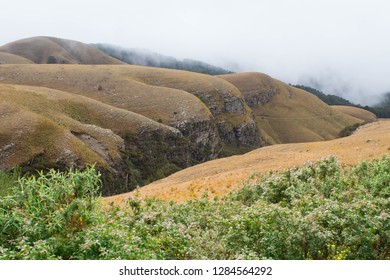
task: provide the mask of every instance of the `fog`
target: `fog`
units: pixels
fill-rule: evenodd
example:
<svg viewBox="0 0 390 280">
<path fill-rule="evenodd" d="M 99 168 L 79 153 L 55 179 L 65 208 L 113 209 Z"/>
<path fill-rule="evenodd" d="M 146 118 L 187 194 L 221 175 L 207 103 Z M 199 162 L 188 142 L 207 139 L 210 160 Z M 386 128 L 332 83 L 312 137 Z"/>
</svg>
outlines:
<svg viewBox="0 0 390 280">
<path fill-rule="evenodd" d="M 78 1 L 74 0 L 60 1 L 37 0 L 33 1 L 13 0 L 2 4 L 0 22 L 1 28 L 0 45 L 23 38 L 44 35 L 76 40 L 88 43 L 107 43 L 129 48 L 137 48 L 146 49 L 181 59 L 187 58 L 199 60 L 238 72 L 249 71 L 263 72 L 287 83 L 312 86 L 331 94 L 341 95 L 356 103 L 367 104 L 375 103 L 379 95 L 390 90 L 390 39 L 388 35 L 390 28 L 390 2 L 385 0 L 320 0 L 316 1 L 306 0 L 209 0 L 121 1 L 117 0 L 105 1 Z"/>
</svg>

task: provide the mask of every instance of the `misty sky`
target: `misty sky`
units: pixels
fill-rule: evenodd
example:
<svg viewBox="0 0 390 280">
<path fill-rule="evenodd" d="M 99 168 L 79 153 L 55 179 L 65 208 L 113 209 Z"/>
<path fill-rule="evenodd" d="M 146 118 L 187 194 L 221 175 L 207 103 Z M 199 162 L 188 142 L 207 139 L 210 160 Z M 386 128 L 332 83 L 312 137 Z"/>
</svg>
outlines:
<svg viewBox="0 0 390 280">
<path fill-rule="evenodd" d="M 356 102 L 372 104 L 379 94 L 390 91 L 390 0 L 248 0 L 168 0 L 160 1 L 144 0 L 132 1 L 68 0 L 64 1 L 42 0 L 13 0 L 2 2 L 0 10 L 0 24 L 1 28 L 0 45 L 23 38 L 44 35 L 76 40 L 88 43 L 107 43 L 132 48 L 143 48 L 179 58 L 189 58 L 201 60 L 239 72 L 248 71 L 264 72 L 287 83 L 312 85 L 329 93 L 339 94 Z"/>
</svg>

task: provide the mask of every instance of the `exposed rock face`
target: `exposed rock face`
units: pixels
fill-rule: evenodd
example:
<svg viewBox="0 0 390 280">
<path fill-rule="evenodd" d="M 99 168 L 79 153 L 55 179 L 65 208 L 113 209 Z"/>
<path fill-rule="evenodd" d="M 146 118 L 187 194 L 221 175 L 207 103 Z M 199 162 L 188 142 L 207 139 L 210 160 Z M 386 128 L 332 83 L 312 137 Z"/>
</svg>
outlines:
<svg viewBox="0 0 390 280">
<path fill-rule="evenodd" d="M 81 133 L 72 132 L 73 136 L 74 135 L 78 138 L 94 151 L 102 157 L 110 166 L 114 165 L 114 162 L 109 153 L 107 148 L 100 142 L 96 139 L 90 135 Z M 121 138 L 122 142 L 124 141 Z"/>
<path fill-rule="evenodd" d="M 253 120 L 249 120 L 248 122 L 244 122 L 239 124 L 239 125 L 232 128 L 228 122 L 224 121 L 218 123 L 218 127 L 221 137 L 227 145 L 235 148 L 240 147 L 254 147 L 259 146 L 262 144 L 256 124 Z"/>
<path fill-rule="evenodd" d="M 261 142 L 256 124 L 252 118 L 250 111 L 242 96 L 238 96 L 233 92 L 225 89 L 221 90 L 217 89 L 218 95 L 214 94 L 197 92 L 197 94 L 210 110 L 214 118 L 210 121 L 204 121 L 200 123 L 194 123 L 190 121 L 183 122 L 187 125 L 172 125 L 179 129 L 185 136 L 189 136 L 202 146 L 209 145 L 211 153 L 207 158 L 217 158 L 220 151 L 219 147 L 223 144 L 228 146 L 237 147 L 241 146 L 255 148 L 261 146 Z"/>
<path fill-rule="evenodd" d="M 278 93 L 278 91 L 275 87 L 275 89 L 265 89 L 257 88 L 247 92 L 245 95 L 245 99 L 247 103 L 251 108 L 255 108 L 258 106 L 263 105 L 269 102 L 272 98 L 272 97 Z"/>
<path fill-rule="evenodd" d="M 224 89 L 220 91 L 218 95 L 219 99 L 217 99 L 211 94 L 199 94 L 201 100 L 203 100 L 216 120 L 216 127 L 220 138 L 220 142 L 228 146 L 237 147 L 241 146 L 254 148 L 262 146 L 257 126 L 252 117 L 251 112 L 242 96 L 238 96 L 232 92 Z"/>
<path fill-rule="evenodd" d="M 280 92 L 279 88 L 276 84 L 274 79 L 264 74 L 260 73 L 242 73 L 238 74 L 235 74 L 219 76 L 223 79 L 228 81 L 239 88 L 244 97 L 247 104 L 252 108 L 256 108 L 269 102 L 270 102 L 273 97 Z"/>
<path fill-rule="evenodd" d="M 211 76 L 199 74 L 192 74 L 190 80 L 187 73 L 182 71 L 175 71 L 168 81 L 162 72 L 157 71 L 149 73 L 139 71 L 136 73 L 131 73 L 132 77 L 139 79 L 150 85 L 160 86 L 178 89 L 185 91 L 194 95 L 200 99 L 208 108 L 213 118 L 212 121 L 217 128 L 221 144 L 236 147 L 241 145 L 253 148 L 259 147 L 261 144 L 257 127 L 252 125 L 254 121 L 250 109 L 246 103 L 243 95 L 238 88 L 231 83 L 215 76 Z M 242 135 L 235 134 L 245 130 L 244 126 L 249 132 Z"/>
<path fill-rule="evenodd" d="M 184 136 L 190 140 L 193 160 L 196 162 L 203 162 L 209 159 L 213 159 L 217 157 L 219 152 L 219 147 L 221 140 L 216 126 L 213 122 L 206 120 L 201 121 L 197 122 L 192 122 L 190 120 L 177 123 L 172 125 L 179 130 Z"/>
<path fill-rule="evenodd" d="M 258 146 L 262 145 L 262 141 L 260 140 L 260 136 L 255 121 L 251 120 L 249 122 L 240 124 L 239 126 L 234 128 L 235 135 L 238 140 L 238 146 L 251 147 Z"/>
</svg>

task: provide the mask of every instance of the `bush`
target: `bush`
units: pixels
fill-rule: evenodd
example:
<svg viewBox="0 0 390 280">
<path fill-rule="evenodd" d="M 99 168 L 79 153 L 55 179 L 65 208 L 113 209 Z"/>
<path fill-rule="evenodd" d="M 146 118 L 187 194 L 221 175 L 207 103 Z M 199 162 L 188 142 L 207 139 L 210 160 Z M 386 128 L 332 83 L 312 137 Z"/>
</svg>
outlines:
<svg viewBox="0 0 390 280">
<path fill-rule="evenodd" d="M 352 135 L 357 129 L 362 124 L 356 123 L 358 124 L 351 125 L 344 128 L 339 132 L 338 137 L 346 137 Z"/>
<path fill-rule="evenodd" d="M 67 174 L 52 172 L 37 178 L 21 179 L 14 194 L 0 200 L 0 258 L 9 259 L 228 259 L 390 259 L 390 157 L 386 156 L 381 159 L 363 163 L 353 168 L 343 168 L 334 157 L 324 159 L 317 163 L 309 163 L 305 166 L 270 175 L 253 175 L 253 182 L 242 187 L 239 191 L 230 194 L 221 200 L 210 200 L 205 193 L 204 198 L 179 204 L 135 197 L 128 200 L 127 207 L 100 207 L 96 192 L 100 177 L 91 167 L 83 172 L 71 171 Z"/>
<path fill-rule="evenodd" d="M 53 56 L 52 57 L 51 55 L 47 57 L 47 59 L 46 63 L 49 64 L 56 64 L 57 63 L 57 59 Z"/>
<path fill-rule="evenodd" d="M 251 249 L 260 257 L 280 259 L 390 259 L 390 253 L 390 210 L 390 159 L 387 155 L 381 160 L 375 160 L 371 163 L 363 162 L 358 166 L 349 170 L 344 169 L 339 166 L 335 158 L 328 158 L 316 164 L 309 164 L 303 168 L 294 169 L 266 178 L 262 178 L 259 182 L 246 187 L 232 196 L 232 199 L 244 202 L 248 207 L 244 215 L 240 215 L 234 226 L 240 230 L 234 231 L 230 241 L 233 247 Z M 239 236 L 246 236 L 244 241 Z"/>
<path fill-rule="evenodd" d="M 21 175 L 21 169 L 17 167 L 16 167 L 11 171 L 0 171 L 0 197 L 5 196 L 11 193 L 13 188 L 17 186 L 17 182 L 19 178 Z"/>
<path fill-rule="evenodd" d="M 0 240 L 0 245 L 1 258 L 20 259 L 70 258 L 72 254 L 71 248 L 76 246 L 73 237 L 77 232 L 81 232 L 84 228 L 95 223 L 99 218 L 98 204 L 94 198 L 100 185 L 100 176 L 93 168 L 87 167 L 84 172 L 70 170 L 67 174 L 51 170 L 46 175 L 41 171 L 37 177 L 21 178 L 18 183 L 19 185 L 13 189 L 13 194 L 0 199 L 0 227 L 1 231 Z"/>
</svg>

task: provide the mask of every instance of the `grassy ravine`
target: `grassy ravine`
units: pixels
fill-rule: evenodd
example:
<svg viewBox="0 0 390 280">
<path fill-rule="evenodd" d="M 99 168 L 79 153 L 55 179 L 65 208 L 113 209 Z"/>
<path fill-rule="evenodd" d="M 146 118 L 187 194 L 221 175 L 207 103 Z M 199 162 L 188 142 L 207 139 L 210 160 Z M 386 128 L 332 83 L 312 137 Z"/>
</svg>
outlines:
<svg viewBox="0 0 390 280">
<path fill-rule="evenodd" d="M 382 159 L 364 163 L 352 168 L 343 168 L 333 156 L 316 163 L 309 163 L 304 167 L 264 176 L 256 175 L 238 191 L 223 198 L 211 200 L 205 195 L 202 199 L 189 201 L 181 204 L 145 199 L 134 198 L 128 201 L 128 208 L 102 206 L 98 193 L 100 176 L 91 166 L 82 172 L 72 170 L 66 173 L 52 171 L 47 174 L 29 178 L 21 178 L 10 196 L 0 197 L 0 259 L 390 259 L 390 157 L 385 155 Z"/>
</svg>

